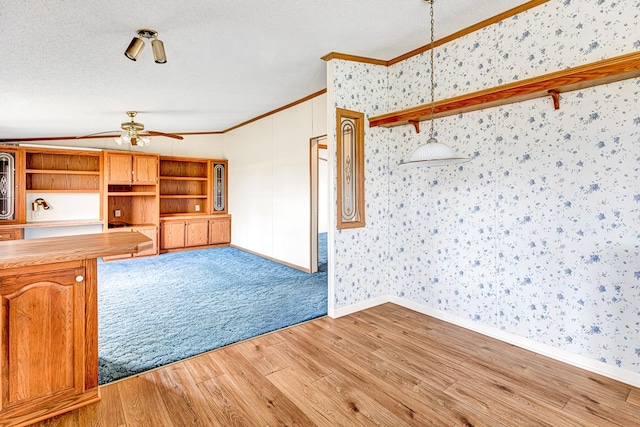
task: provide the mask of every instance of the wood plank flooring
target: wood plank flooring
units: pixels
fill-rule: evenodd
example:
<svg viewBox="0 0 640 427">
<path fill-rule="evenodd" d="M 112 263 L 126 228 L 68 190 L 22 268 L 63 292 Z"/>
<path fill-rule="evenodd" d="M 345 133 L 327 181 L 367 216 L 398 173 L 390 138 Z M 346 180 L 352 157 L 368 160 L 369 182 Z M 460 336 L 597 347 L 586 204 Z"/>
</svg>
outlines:
<svg viewBox="0 0 640 427">
<path fill-rule="evenodd" d="M 359 426 L 631 426 L 640 425 L 640 390 L 621 383 L 536 354 L 392 304 L 386 304 L 338 319 L 322 318 L 246 341 L 104 386 L 100 402 L 37 424 L 38 427 L 67 426 Z"/>
</svg>

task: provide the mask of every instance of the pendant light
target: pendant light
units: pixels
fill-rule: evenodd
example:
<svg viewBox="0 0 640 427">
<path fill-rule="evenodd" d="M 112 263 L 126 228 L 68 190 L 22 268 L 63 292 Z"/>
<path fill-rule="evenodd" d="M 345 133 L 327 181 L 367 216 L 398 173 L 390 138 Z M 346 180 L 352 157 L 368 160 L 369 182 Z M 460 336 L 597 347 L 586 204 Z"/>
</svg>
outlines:
<svg viewBox="0 0 640 427">
<path fill-rule="evenodd" d="M 434 11 L 433 4 L 435 0 L 422 0 L 430 4 L 430 82 L 431 86 L 430 90 L 431 100 L 430 125 L 430 136 L 426 143 L 415 150 L 408 161 L 401 164 L 407 166 L 424 166 L 428 167 L 449 165 L 462 163 L 470 161 L 470 158 L 462 157 L 458 156 L 454 150 L 445 144 L 438 142 L 434 135 L 434 111 L 435 107 L 434 96 Z"/>
</svg>

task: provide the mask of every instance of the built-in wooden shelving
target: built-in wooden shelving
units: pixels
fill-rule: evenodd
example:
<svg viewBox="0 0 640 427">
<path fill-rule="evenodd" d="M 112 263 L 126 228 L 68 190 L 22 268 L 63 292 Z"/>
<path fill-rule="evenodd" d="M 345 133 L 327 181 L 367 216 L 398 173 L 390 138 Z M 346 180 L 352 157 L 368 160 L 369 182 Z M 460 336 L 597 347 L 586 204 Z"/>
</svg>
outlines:
<svg viewBox="0 0 640 427">
<path fill-rule="evenodd" d="M 434 118 L 442 117 L 548 96 L 552 97 L 554 108 L 560 108 L 560 93 L 567 92 L 640 76 L 640 51 L 627 54 L 527 79 L 435 102 L 434 111 Z M 431 110 L 431 104 L 422 105 L 369 118 L 370 127 L 390 127 L 408 124 L 414 125 L 416 132 L 420 132 L 419 123 L 430 118 Z"/>
<path fill-rule="evenodd" d="M 28 149 L 26 153 L 26 193 L 33 193 L 100 193 L 102 155 L 98 152 L 93 152 L 70 150 L 45 150 L 41 149 L 33 150 Z"/>
</svg>

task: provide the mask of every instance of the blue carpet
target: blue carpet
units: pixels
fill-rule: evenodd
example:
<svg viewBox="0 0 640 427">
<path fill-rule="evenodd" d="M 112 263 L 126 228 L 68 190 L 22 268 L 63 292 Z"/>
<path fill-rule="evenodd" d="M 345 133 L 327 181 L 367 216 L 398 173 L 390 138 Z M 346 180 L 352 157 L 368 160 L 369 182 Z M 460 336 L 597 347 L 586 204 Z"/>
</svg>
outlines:
<svg viewBox="0 0 640 427">
<path fill-rule="evenodd" d="M 104 263 L 99 261 L 98 273 L 99 331 L 99 383 L 103 384 L 229 344 L 321 316 L 327 314 L 326 232 L 319 235 L 319 273 L 308 274 L 230 247 L 198 250 L 165 254 L 159 256 Z"/>
</svg>

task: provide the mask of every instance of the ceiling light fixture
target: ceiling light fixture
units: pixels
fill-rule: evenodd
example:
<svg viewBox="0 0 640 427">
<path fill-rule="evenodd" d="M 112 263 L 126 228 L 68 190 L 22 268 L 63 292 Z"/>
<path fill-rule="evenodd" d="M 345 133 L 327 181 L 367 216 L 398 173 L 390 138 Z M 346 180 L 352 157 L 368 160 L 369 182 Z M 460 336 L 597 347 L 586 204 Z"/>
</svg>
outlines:
<svg viewBox="0 0 640 427">
<path fill-rule="evenodd" d="M 121 127 L 122 131 L 120 136 L 114 139 L 117 145 L 121 145 L 124 143 L 129 143 L 133 146 L 147 146 L 151 143 L 151 139 L 146 136 L 141 136 L 140 134 L 144 129 L 144 125 L 133 120 L 137 113 L 136 111 L 127 111 L 126 114 L 131 118 L 131 122 L 125 122 L 121 123 Z"/>
<path fill-rule="evenodd" d="M 430 79 L 431 87 L 430 91 L 431 99 L 430 126 L 430 136 L 426 143 L 415 150 L 408 161 L 402 164 L 408 166 L 426 166 L 428 167 L 449 165 L 462 163 L 470 161 L 470 158 L 463 157 L 459 157 L 452 148 L 445 144 L 438 142 L 434 135 L 434 111 L 435 107 L 434 96 L 434 11 L 433 4 L 435 0 L 422 0 L 430 4 L 430 28 L 431 32 L 430 39 Z"/>
<path fill-rule="evenodd" d="M 163 42 L 157 38 L 157 33 L 155 30 L 145 29 L 139 29 L 137 33 L 139 35 L 133 38 L 131 42 L 124 53 L 126 57 L 133 61 L 136 61 L 143 49 L 145 44 L 142 38 L 153 39 L 151 43 L 155 62 L 162 64 L 167 62 Z"/>
</svg>

